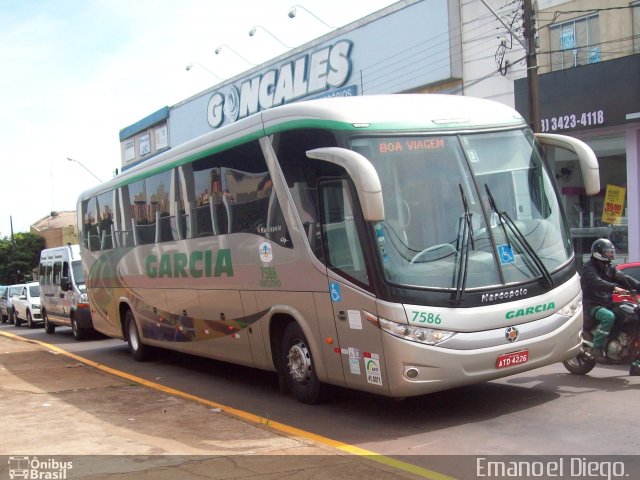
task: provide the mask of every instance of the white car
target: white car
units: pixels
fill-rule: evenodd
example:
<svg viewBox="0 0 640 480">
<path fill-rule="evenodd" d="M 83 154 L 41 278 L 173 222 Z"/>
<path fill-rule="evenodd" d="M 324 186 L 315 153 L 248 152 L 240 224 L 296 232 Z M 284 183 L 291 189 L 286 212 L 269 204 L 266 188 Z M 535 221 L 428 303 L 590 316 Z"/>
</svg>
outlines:
<svg viewBox="0 0 640 480">
<path fill-rule="evenodd" d="M 31 282 L 26 284 L 18 295 L 13 297 L 13 303 L 15 326 L 20 326 L 24 320 L 28 323 L 29 328 L 34 328 L 36 322 L 42 322 L 40 295 L 40 287 L 38 282 Z"/>
</svg>

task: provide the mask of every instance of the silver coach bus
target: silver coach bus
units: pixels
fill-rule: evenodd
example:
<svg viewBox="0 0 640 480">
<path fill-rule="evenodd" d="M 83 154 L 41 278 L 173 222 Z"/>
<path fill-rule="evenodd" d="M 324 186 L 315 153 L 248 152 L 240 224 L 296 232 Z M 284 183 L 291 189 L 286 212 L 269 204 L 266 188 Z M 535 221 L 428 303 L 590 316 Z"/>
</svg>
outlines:
<svg viewBox="0 0 640 480">
<path fill-rule="evenodd" d="M 540 142 L 576 152 L 588 194 L 599 191 L 598 163 L 592 151 L 581 141 L 558 135 L 534 135 L 517 112 L 499 103 L 466 97 L 439 95 L 387 95 L 314 100 L 276 107 L 238 121 L 161 154 L 80 195 L 77 211 L 83 263 L 95 330 L 126 341 L 134 358 L 142 361 L 154 352 L 170 349 L 277 372 L 292 394 L 302 402 L 312 403 L 322 398 L 328 383 L 394 397 L 412 396 L 506 376 L 576 356 L 582 323 L 581 294 L 569 230 L 552 174 L 540 148 Z"/>
</svg>

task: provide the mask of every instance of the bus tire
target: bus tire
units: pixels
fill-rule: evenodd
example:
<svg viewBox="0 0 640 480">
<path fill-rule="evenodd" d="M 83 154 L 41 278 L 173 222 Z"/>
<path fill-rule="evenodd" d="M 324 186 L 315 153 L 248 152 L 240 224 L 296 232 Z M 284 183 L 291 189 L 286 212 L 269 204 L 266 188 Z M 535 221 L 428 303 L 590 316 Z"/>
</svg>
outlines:
<svg viewBox="0 0 640 480">
<path fill-rule="evenodd" d="M 126 336 L 129 350 L 134 359 L 141 362 L 151 358 L 151 347 L 143 344 L 140 336 L 133 312 L 131 310 L 127 310 L 125 317 Z"/>
<path fill-rule="evenodd" d="M 74 338 L 79 341 L 81 340 L 85 340 L 88 336 L 88 332 L 84 329 L 80 328 L 77 322 L 73 316 L 73 314 L 70 319 L 71 323 L 72 330 Z"/>
<path fill-rule="evenodd" d="M 292 395 L 300 402 L 308 404 L 313 404 L 322 400 L 324 387 L 318 378 L 316 374 L 314 361 L 306 339 L 301 329 L 297 323 L 291 322 L 284 330 L 282 342 L 282 353 L 281 364 L 283 373 L 285 377 L 287 386 Z"/>
<path fill-rule="evenodd" d="M 48 316 L 45 310 L 43 310 L 42 313 L 43 318 L 44 322 L 44 328 L 46 333 L 49 334 L 53 334 L 55 333 L 56 325 L 49 322 L 48 317 Z"/>
</svg>

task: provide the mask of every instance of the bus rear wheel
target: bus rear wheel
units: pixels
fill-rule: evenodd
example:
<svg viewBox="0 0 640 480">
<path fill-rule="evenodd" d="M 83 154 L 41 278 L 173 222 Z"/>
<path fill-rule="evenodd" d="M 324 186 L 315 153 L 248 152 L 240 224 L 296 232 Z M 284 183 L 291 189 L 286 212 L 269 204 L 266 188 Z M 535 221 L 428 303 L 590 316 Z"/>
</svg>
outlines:
<svg viewBox="0 0 640 480">
<path fill-rule="evenodd" d="M 136 361 L 145 361 L 151 358 L 151 347 L 147 346 L 142 343 L 138 329 L 133 312 L 131 310 L 127 310 L 125 317 L 125 328 L 128 347 L 131 354 Z"/>
<path fill-rule="evenodd" d="M 284 330 L 282 344 L 282 354 L 281 363 L 287 386 L 289 390 L 298 401 L 308 404 L 313 404 L 323 400 L 325 387 L 318 379 L 316 374 L 314 361 L 305 336 L 298 324 L 294 322 L 289 324 Z"/>
</svg>

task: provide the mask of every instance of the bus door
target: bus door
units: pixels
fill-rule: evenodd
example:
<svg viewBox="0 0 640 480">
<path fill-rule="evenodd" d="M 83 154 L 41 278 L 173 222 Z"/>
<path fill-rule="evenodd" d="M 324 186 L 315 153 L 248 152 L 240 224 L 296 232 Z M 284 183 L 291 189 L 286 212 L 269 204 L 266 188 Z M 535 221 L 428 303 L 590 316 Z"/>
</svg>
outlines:
<svg viewBox="0 0 640 480">
<path fill-rule="evenodd" d="M 375 316 L 377 312 L 375 296 L 369 292 L 371 285 L 367 270 L 360 236 L 356 224 L 362 220 L 354 208 L 354 195 L 346 178 L 321 181 L 320 186 L 321 215 L 325 260 L 328 270 L 329 289 L 338 338 L 336 353 L 340 355 L 347 385 L 374 392 L 387 387 L 380 331 L 378 327 L 367 321 L 367 313 Z"/>
</svg>

